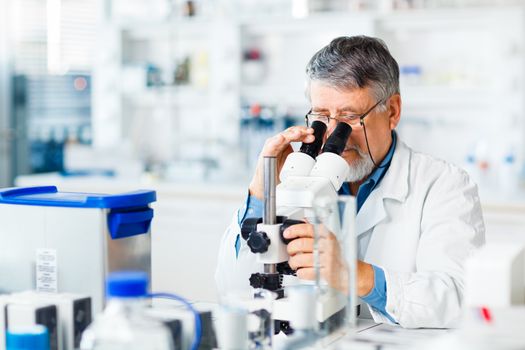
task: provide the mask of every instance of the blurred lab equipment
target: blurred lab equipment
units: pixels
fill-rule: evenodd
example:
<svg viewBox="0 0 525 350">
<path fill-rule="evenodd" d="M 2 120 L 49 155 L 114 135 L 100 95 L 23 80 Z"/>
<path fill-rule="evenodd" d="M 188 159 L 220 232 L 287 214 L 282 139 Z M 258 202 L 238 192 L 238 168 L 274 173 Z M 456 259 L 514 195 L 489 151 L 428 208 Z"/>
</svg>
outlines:
<svg viewBox="0 0 525 350">
<path fill-rule="evenodd" d="M 77 349 L 80 343 L 80 337 L 82 333 L 92 321 L 91 314 L 91 298 L 82 295 L 67 293 L 41 293 L 34 291 L 24 291 L 0 296 L 1 304 L 3 304 L 5 323 L 9 325 L 10 330 L 11 326 L 22 327 L 29 327 L 36 324 L 46 326 L 50 339 L 51 348 L 60 350 Z M 0 349 L 4 349 L 3 333 L 7 328 L 3 326 L 0 330 Z M 34 318 L 28 316 L 27 310 L 35 306 L 37 307 Z"/>
<path fill-rule="evenodd" d="M 484 350 L 495 349 L 509 350 L 525 348 L 525 335 L 523 331 L 523 325 L 525 321 L 525 245 L 517 243 L 490 242 L 473 255 L 466 263 L 465 295 L 463 320 L 459 329 L 444 336 L 429 342 L 423 346 L 419 346 L 418 349 L 430 350 L 447 348 L 451 350 L 476 349 Z"/>
<path fill-rule="evenodd" d="M 162 71 L 159 67 L 154 64 L 150 63 L 146 65 L 146 86 L 149 87 L 154 87 L 161 86 L 164 84 L 162 80 Z"/>
<path fill-rule="evenodd" d="M 16 154 L 13 158 L 14 177 L 21 174 L 38 173 L 64 170 L 64 146 L 68 141 L 73 139 L 81 143 L 91 143 L 89 131 L 91 127 L 91 76 L 87 74 L 41 75 L 27 75 L 21 74 L 13 77 L 12 110 L 11 127 L 15 132 L 12 141 L 12 148 Z"/>
<path fill-rule="evenodd" d="M 264 272 L 251 274 L 250 285 L 255 288 L 265 288 L 278 294 L 274 309 L 274 318 L 276 322 L 276 332 L 291 333 L 289 322 L 293 313 L 286 297 L 286 285 L 301 283 L 294 275 L 293 271 L 288 264 L 288 255 L 286 247 L 289 242 L 283 235 L 285 229 L 292 225 L 303 223 L 304 217 L 315 224 L 319 219 L 314 207 L 328 203 L 337 203 L 339 189 L 347 177 L 349 170 L 348 164 L 340 155 L 343 151 L 352 128 L 346 123 L 339 123 L 324 145 L 322 152 L 319 156 L 326 127 L 323 122 L 314 122 L 312 126 L 314 130 L 315 140 L 312 144 L 303 144 L 299 152 L 293 152 L 287 157 L 280 174 L 281 183 L 276 186 L 276 159 L 272 157 L 264 157 L 264 218 L 248 218 L 242 224 L 241 233 L 252 253 L 256 254 L 258 262 L 264 265 Z M 331 291 L 318 294 L 315 314 L 318 322 L 323 323 L 338 322 L 344 314 L 347 300 L 338 293 Z M 338 210 L 331 211 L 331 216 L 321 222 L 330 230 L 335 231 L 334 223 L 339 220 Z M 353 231 L 347 237 L 354 237 Z M 351 284 L 347 275 L 346 281 Z M 352 216 L 348 219 L 353 220 Z"/>
<path fill-rule="evenodd" d="M 7 350 L 50 350 L 49 339 L 47 328 L 41 325 L 32 325 L 34 326 L 20 327 L 11 327 L 7 332 L 7 340 L 6 342 Z"/>
<path fill-rule="evenodd" d="M 176 67 L 174 73 L 173 83 L 176 85 L 184 85 L 189 83 L 190 82 L 190 78 L 191 62 L 189 57 L 187 56 L 188 57 L 184 57 L 181 61 L 176 64 Z"/>
<path fill-rule="evenodd" d="M 167 350 L 174 349 L 170 331 L 163 323 L 149 316 L 145 312 L 147 304 L 149 278 L 147 273 L 137 271 L 115 272 L 108 276 L 107 289 L 108 302 L 104 312 L 83 332 L 80 348 L 84 350 L 102 350 L 106 349 L 119 350 L 142 350 L 146 349 Z"/>
<path fill-rule="evenodd" d="M 149 205 L 156 200 L 156 192 L 144 190 L 117 195 L 59 192 L 55 186 L 42 187 L 12 188 L 0 190 L 0 221 L 4 227 L 0 231 L 0 238 L 3 243 L 0 247 L 0 285 L 4 292 L 13 292 L 36 289 L 41 292 L 64 292 L 84 294 L 91 297 L 93 313 L 102 310 L 104 303 L 104 280 L 109 272 L 124 269 L 140 269 L 150 273 L 151 269 L 151 246 L 150 225 L 153 218 L 153 210 Z"/>
<path fill-rule="evenodd" d="M 465 302 L 467 307 L 510 307 L 516 305 L 525 305 L 525 248 L 522 244 L 508 243 L 490 243 L 485 246 L 471 258 L 466 262 Z"/>
<path fill-rule="evenodd" d="M 290 324 L 294 331 L 279 349 L 281 350 L 306 348 L 309 347 L 319 339 L 320 334 L 317 330 L 316 313 L 316 302 L 317 292 L 313 286 L 303 285 L 298 285 L 288 288 L 290 304 L 290 308 L 294 311 L 290 319 Z"/>
<path fill-rule="evenodd" d="M 201 306 L 191 305 L 186 301 L 180 297 L 172 294 L 160 293 L 155 293 L 150 296 L 156 300 L 160 298 L 176 301 L 183 306 L 163 303 L 154 303 L 152 307 L 146 310 L 147 315 L 161 321 L 170 329 L 175 349 L 194 349 L 209 350 L 217 348 L 217 341 L 214 324 L 215 317 L 217 317 L 215 310 L 211 310 L 209 306 Z"/>
<path fill-rule="evenodd" d="M 520 177 L 519 170 L 519 166 L 517 160 L 516 154 L 513 150 L 509 150 L 503 155 L 503 159 L 500 161 L 498 174 L 499 176 L 499 186 L 503 192 L 507 194 L 511 194 L 515 192 L 520 187 L 519 178 Z"/>
<path fill-rule="evenodd" d="M 246 307 L 239 302 L 237 298 L 229 298 L 225 301 L 223 296 L 220 305 L 216 312 L 217 322 L 217 335 L 218 345 L 220 349 L 231 350 L 250 348 L 250 344 L 248 334 L 248 317 L 249 313 Z"/>
<path fill-rule="evenodd" d="M 50 350 L 59 350 L 58 345 L 58 332 L 57 309 L 56 305 L 40 300 L 21 300 L 4 295 L 0 295 L 0 308 L 2 311 L 0 317 L 0 325 L 3 326 L 0 330 L 0 349 L 5 350 L 7 341 L 9 336 L 8 331 L 12 329 L 31 327 L 38 325 L 42 325 L 47 329 L 46 336 Z"/>
<path fill-rule="evenodd" d="M 252 103 L 244 105 L 241 109 L 240 129 L 239 142 L 244 156 L 246 169 L 250 170 L 254 168 L 258 158 L 259 153 L 266 139 L 274 135 L 275 133 L 297 124 L 298 120 L 302 120 L 295 111 L 299 108 L 293 108 L 271 104 Z"/>
<path fill-rule="evenodd" d="M 260 49 L 256 48 L 252 48 L 247 50 L 243 53 L 242 72 L 242 77 L 243 81 L 249 84 L 259 84 L 264 81 L 266 72 L 266 68 L 262 53 Z"/>
<path fill-rule="evenodd" d="M 222 349 L 273 349 L 274 324 L 272 316 L 274 303 L 277 294 L 268 290 L 257 288 L 252 293 L 244 291 L 233 291 L 220 297 L 220 305 L 217 310 L 217 332 L 219 347 Z"/>
<path fill-rule="evenodd" d="M 255 166 L 260 150 L 264 144 L 265 140 L 273 134 L 277 130 L 275 120 L 270 109 L 257 103 L 243 107 L 240 122 L 240 147 L 244 150 L 246 167 L 250 169 Z"/>
</svg>

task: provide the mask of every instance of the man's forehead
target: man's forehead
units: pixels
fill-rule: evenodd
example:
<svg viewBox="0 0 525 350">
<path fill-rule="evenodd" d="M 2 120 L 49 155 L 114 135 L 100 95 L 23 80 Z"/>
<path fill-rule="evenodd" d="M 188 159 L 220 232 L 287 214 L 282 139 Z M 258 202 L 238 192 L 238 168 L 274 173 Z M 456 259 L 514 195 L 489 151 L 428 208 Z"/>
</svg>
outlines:
<svg viewBox="0 0 525 350">
<path fill-rule="evenodd" d="M 369 105 L 373 98 L 371 89 L 367 87 L 363 88 L 357 88 L 344 90 L 317 82 L 314 82 L 310 88 L 310 101 L 312 110 L 317 111 L 334 110 L 340 112 L 344 111 L 355 112 L 359 112 L 364 108 Z"/>
<path fill-rule="evenodd" d="M 313 111 L 335 111 L 339 113 L 342 112 L 353 112 L 358 113 L 369 104 L 368 99 L 364 96 L 348 96 L 347 98 L 341 99 L 311 99 L 311 107 Z"/>
</svg>

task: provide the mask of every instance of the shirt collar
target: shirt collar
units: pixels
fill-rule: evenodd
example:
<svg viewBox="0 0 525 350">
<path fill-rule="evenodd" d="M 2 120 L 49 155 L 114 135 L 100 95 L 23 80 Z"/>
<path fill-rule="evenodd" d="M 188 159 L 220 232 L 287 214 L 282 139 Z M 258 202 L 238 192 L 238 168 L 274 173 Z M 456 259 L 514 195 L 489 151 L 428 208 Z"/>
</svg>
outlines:
<svg viewBox="0 0 525 350">
<path fill-rule="evenodd" d="M 369 177 L 360 187 L 368 187 L 370 192 L 377 186 L 384 176 L 388 169 L 391 161 L 395 152 L 396 147 L 397 143 L 397 133 L 394 131 L 392 131 L 392 142 L 386 156 L 380 164 L 372 173 Z M 349 184 L 348 182 L 344 182 L 342 187 L 339 192 L 339 194 L 347 195 L 351 194 Z"/>
</svg>

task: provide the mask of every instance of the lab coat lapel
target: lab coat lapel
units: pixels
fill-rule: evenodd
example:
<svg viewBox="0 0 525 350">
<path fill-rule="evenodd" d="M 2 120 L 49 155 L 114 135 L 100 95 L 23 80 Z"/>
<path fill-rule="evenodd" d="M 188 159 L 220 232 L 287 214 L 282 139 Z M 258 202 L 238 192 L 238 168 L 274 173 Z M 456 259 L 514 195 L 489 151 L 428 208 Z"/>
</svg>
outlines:
<svg viewBox="0 0 525 350">
<path fill-rule="evenodd" d="M 396 148 L 389 168 L 378 186 L 368 197 L 361 208 L 356 217 L 356 235 L 358 236 L 369 231 L 388 216 L 384 202 L 385 199 L 394 199 L 403 203 L 408 193 L 408 180 L 410 161 L 410 151 L 406 145 L 398 139 Z"/>
<path fill-rule="evenodd" d="M 386 217 L 386 213 L 381 193 L 379 188 L 376 188 L 369 196 L 366 200 L 358 213 L 356 217 L 356 232 L 357 236 L 361 235 L 369 230 Z"/>
</svg>

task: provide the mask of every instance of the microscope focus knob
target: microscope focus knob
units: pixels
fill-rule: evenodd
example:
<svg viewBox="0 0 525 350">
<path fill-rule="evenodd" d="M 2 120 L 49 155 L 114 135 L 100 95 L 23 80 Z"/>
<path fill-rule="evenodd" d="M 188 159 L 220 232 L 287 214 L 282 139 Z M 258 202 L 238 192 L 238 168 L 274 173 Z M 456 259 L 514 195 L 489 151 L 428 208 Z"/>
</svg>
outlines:
<svg viewBox="0 0 525 350">
<path fill-rule="evenodd" d="M 247 241 L 248 246 L 249 246 L 252 253 L 263 253 L 267 251 L 269 246 L 271 242 L 266 233 L 264 232 L 256 231 L 251 233 Z"/>
</svg>

